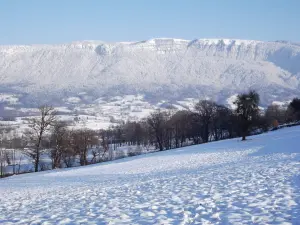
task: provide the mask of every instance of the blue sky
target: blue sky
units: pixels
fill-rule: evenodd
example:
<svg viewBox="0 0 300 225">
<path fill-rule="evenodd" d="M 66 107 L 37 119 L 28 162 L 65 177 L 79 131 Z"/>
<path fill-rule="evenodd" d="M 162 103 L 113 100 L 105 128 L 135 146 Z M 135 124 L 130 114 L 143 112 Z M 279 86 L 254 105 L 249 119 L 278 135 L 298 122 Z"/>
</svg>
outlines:
<svg viewBox="0 0 300 225">
<path fill-rule="evenodd" d="M 157 37 L 173 37 L 186 39 L 205 38 L 232 38 L 262 40 L 281 40 L 300 41 L 300 0 L 150 0 L 28 0 L 0 0 L 0 44 L 29 44 L 52 43 L 62 43 L 81 40 L 126 41 L 136 41 L 149 39 Z"/>
</svg>

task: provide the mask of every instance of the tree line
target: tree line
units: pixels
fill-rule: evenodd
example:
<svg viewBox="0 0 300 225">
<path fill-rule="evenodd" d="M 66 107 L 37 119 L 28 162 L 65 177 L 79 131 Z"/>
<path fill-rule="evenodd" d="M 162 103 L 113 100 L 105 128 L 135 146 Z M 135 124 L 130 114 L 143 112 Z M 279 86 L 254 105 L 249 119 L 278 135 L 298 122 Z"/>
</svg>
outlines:
<svg viewBox="0 0 300 225">
<path fill-rule="evenodd" d="M 286 109 L 277 105 L 271 105 L 265 110 L 259 109 L 259 95 L 254 91 L 249 91 L 251 92 L 238 95 L 234 103 L 236 108 L 232 109 L 209 100 L 201 100 L 195 104 L 193 109 L 177 111 L 167 110 L 159 110 L 152 113 L 145 119 L 138 122 L 127 122 L 115 127 L 110 130 L 111 135 L 117 140 L 122 140 L 123 143 L 134 145 L 144 145 L 151 144 L 161 151 L 193 144 L 198 144 L 225 139 L 238 137 L 242 137 L 242 140 L 246 140 L 246 136 L 248 135 L 266 131 L 271 127 L 277 129 L 279 124 L 296 121 L 300 121 L 300 99 L 295 98 Z"/>
<path fill-rule="evenodd" d="M 1 146 L 0 155 L 0 176 L 4 174 L 3 168 L 5 164 L 13 164 L 13 173 L 20 173 L 20 165 L 16 161 L 20 161 L 23 154 L 32 160 L 35 172 L 46 169 L 71 167 L 76 164 L 83 165 L 105 161 L 113 159 L 112 150 L 122 146 L 126 146 L 131 149 L 128 153 L 129 156 L 140 154 L 142 148 L 147 150 L 151 148 L 161 151 L 185 146 L 238 137 L 242 137 L 242 141 L 246 140 L 246 136 L 278 128 L 279 124 L 300 121 L 300 99 L 294 98 L 286 109 L 277 105 L 269 105 L 266 110 L 259 109 L 259 95 L 254 91 L 238 95 L 234 104 L 234 110 L 210 100 L 201 100 L 191 109 L 177 111 L 172 109 L 154 111 L 147 117 L 139 121 L 132 122 L 128 121 L 105 130 L 72 129 L 70 124 L 58 120 L 55 109 L 50 106 L 43 106 L 39 108 L 40 115 L 29 120 L 29 127 L 22 137 L 15 135 L 9 138 L 3 134 L 0 141 Z M 46 155 L 51 161 L 51 168 L 42 163 L 42 158 Z M 16 149 L 22 154 L 16 157 Z M 119 152 L 118 158 L 126 156 Z"/>
</svg>

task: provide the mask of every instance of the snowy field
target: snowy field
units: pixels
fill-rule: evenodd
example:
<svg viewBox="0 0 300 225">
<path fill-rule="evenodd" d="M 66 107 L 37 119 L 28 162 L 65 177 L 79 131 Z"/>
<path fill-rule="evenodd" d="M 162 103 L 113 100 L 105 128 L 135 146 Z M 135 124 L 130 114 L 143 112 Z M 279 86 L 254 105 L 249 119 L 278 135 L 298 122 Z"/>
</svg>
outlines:
<svg viewBox="0 0 300 225">
<path fill-rule="evenodd" d="M 238 139 L 228 140 L 128 158 L 112 162 L 78 168 L 51 171 L 15 176 L 0 180 L 0 224 L 300 224 L 300 127 L 293 127 L 250 137 L 248 141 L 242 142 Z"/>
</svg>

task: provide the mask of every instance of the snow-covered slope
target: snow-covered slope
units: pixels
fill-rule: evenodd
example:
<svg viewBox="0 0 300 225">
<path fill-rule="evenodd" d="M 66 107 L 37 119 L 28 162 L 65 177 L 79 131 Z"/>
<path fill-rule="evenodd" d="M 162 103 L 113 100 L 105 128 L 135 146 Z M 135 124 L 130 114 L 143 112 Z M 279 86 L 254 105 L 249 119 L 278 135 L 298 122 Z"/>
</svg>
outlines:
<svg viewBox="0 0 300 225">
<path fill-rule="evenodd" d="M 180 100 L 187 97 L 198 98 L 208 97 L 221 102 L 226 102 L 227 98 L 239 92 L 253 88 L 261 92 L 263 104 L 271 103 L 273 101 L 285 101 L 300 93 L 300 48 L 299 44 L 286 42 L 270 42 L 221 39 L 198 39 L 193 41 L 176 39 L 161 38 L 138 42 L 105 43 L 100 41 L 87 41 L 58 45 L 6 46 L 0 46 L 0 91 L 4 93 L 14 93 L 21 94 L 20 102 L 27 103 L 38 102 L 54 100 L 55 104 L 62 103 L 62 99 L 70 97 L 76 97 L 84 91 L 90 100 L 94 100 L 100 97 L 133 94 L 145 94 L 148 99 Z"/>
<path fill-rule="evenodd" d="M 0 224 L 7 224 L 300 224 L 300 151 L 299 147 L 300 127 L 293 127 L 256 136 L 250 137 L 248 141 L 242 142 L 236 139 L 222 141 L 124 159 L 113 162 L 83 167 L 15 176 L 0 180 Z"/>
</svg>

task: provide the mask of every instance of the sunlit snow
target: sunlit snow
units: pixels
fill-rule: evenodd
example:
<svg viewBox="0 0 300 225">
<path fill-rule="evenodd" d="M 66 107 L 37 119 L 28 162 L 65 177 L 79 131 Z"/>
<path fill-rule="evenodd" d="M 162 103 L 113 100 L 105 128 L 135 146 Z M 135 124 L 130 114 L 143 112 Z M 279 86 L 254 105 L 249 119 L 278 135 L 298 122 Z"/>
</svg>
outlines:
<svg viewBox="0 0 300 225">
<path fill-rule="evenodd" d="M 0 223 L 5 224 L 299 224 L 300 218 L 300 150 L 299 146 L 300 132 L 300 127 L 293 127 L 249 137 L 244 143 L 237 139 L 228 140 L 199 145 L 173 150 L 132 157 L 112 162 L 76 168 L 65 169 L 14 176 L 0 180 Z"/>
</svg>

